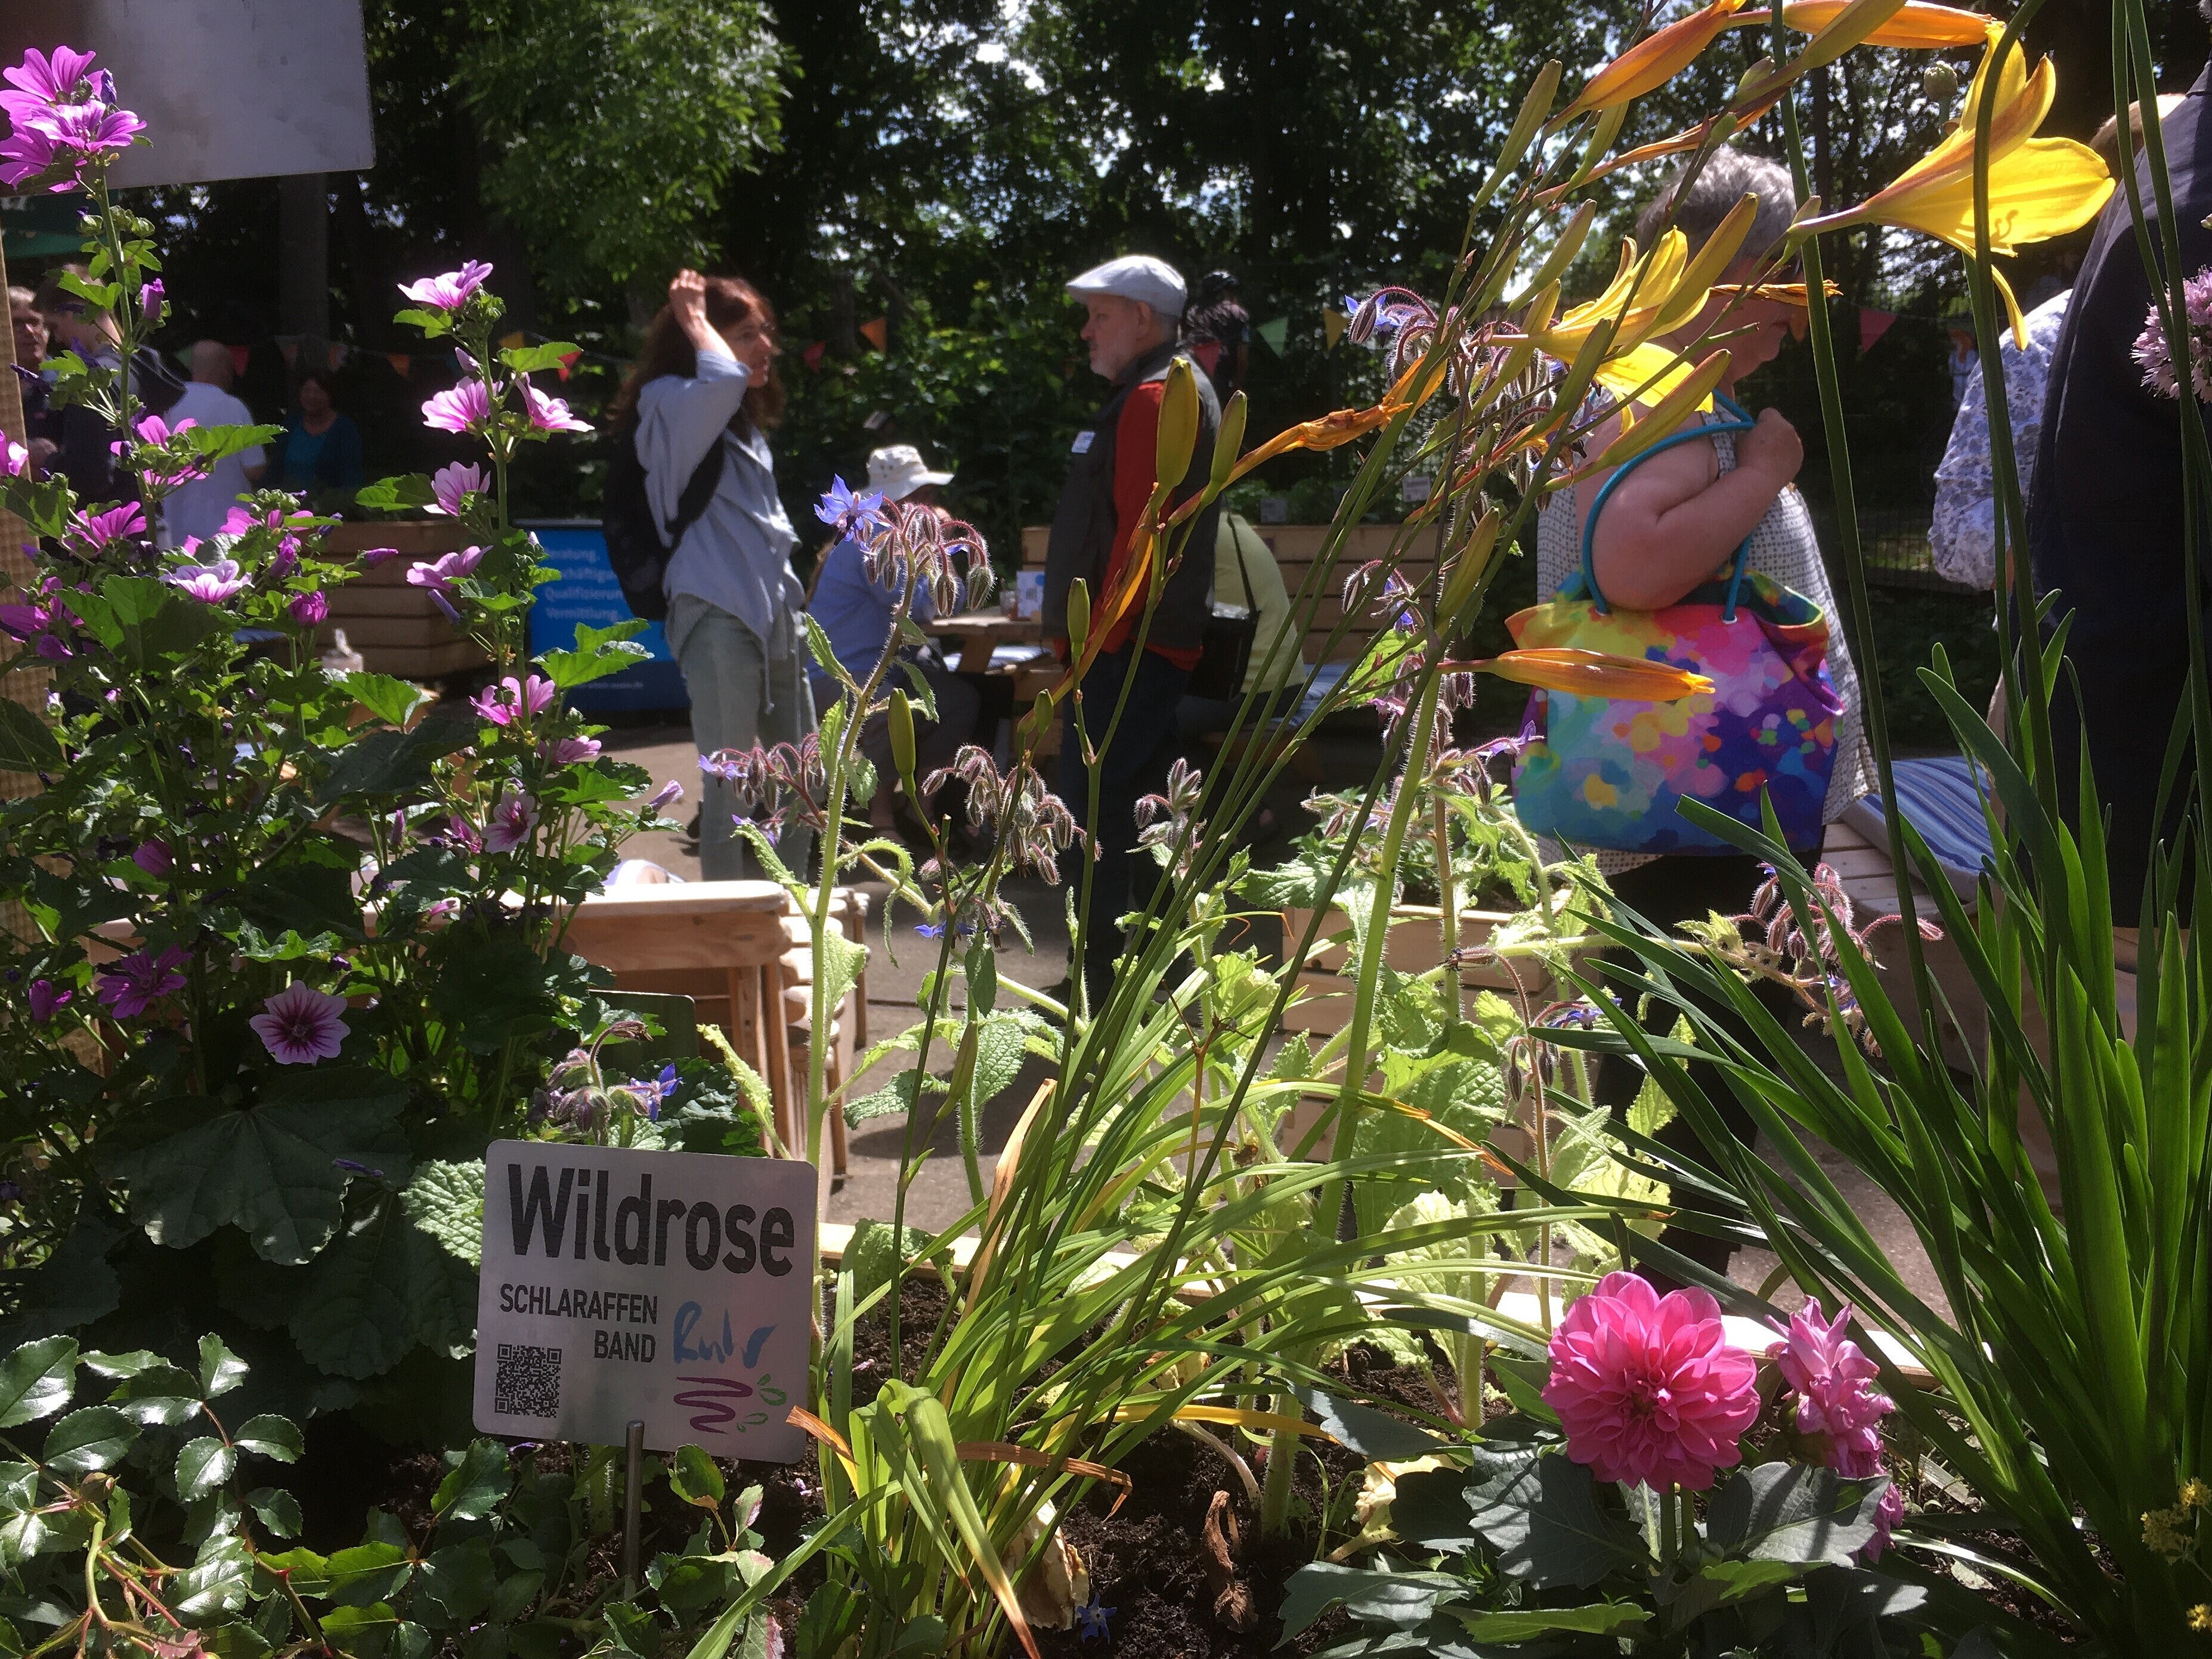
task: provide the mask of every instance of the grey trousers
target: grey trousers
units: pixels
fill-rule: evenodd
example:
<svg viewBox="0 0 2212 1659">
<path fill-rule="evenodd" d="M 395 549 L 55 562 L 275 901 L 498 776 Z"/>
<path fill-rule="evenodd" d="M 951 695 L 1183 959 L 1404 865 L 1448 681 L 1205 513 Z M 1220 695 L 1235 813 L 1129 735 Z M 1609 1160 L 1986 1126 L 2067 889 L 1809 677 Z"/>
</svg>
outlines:
<svg viewBox="0 0 2212 1659">
<path fill-rule="evenodd" d="M 695 744 L 702 757 L 720 750 L 795 743 L 817 728 L 814 706 L 794 631 L 788 651 L 772 656 L 759 637 L 734 616 L 687 594 L 673 597 L 666 628 L 690 695 Z M 738 803 L 731 785 L 718 778 L 702 774 L 701 874 L 707 880 L 757 878 L 764 872 L 733 826 Z M 812 830 L 794 824 L 776 839 L 777 854 L 802 879 L 806 877 L 815 837 Z"/>
</svg>

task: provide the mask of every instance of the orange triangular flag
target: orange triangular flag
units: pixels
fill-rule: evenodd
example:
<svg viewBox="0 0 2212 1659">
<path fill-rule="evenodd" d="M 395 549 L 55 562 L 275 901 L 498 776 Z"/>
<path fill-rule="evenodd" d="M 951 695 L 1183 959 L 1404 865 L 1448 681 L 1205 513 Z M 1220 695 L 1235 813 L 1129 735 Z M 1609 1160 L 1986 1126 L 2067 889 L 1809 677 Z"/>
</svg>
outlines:
<svg viewBox="0 0 2212 1659">
<path fill-rule="evenodd" d="M 559 378 L 564 381 L 569 378 L 573 368 L 582 354 L 579 350 L 563 354 L 556 367 Z"/>
<path fill-rule="evenodd" d="M 500 344 L 504 349 L 521 349 L 526 343 L 526 337 L 522 331 L 516 331 L 501 338 Z"/>
<path fill-rule="evenodd" d="M 858 332 L 880 352 L 887 349 L 888 321 L 886 317 L 879 317 L 859 326 Z"/>
<path fill-rule="evenodd" d="M 409 377 L 411 367 L 411 354 L 393 352 L 386 354 L 387 361 L 396 374 L 404 380 Z"/>
</svg>

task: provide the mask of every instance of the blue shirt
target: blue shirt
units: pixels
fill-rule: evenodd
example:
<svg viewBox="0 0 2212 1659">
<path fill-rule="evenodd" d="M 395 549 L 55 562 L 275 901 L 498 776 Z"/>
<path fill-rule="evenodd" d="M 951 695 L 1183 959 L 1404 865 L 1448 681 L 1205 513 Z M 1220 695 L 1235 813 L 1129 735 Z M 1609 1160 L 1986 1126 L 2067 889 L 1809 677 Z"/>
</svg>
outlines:
<svg viewBox="0 0 2212 1659">
<path fill-rule="evenodd" d="M 898 589 L 871 580 L 865 568 L 863 550 L 858 541 L 842 540 L 826 555 L 807 610 L 829 638 L 834 657 L 855 682 L 864 684 L 875 669 L 890 640 L 898 601 Z M 817 708 L 840 693 L 831 678 L 810 657 L 809 664 Z M 929 592 L 926 586 L 916 588 L 911 612 L 918 623 L 931 620 L 935 613 Z"/>
</svg>

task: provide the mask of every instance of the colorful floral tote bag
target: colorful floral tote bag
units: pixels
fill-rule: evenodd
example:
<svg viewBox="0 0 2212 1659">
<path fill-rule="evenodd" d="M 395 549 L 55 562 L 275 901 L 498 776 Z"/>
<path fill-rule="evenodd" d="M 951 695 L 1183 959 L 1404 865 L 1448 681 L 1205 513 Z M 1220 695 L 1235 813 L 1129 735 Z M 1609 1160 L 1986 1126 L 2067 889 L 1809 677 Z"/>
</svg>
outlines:
<svg viewBox="0 0 2212 1659">
<path fill-rule="evenodd" d="M 1573 848 L 1660 854 L 1723 854 L 1739 850 L 1678 812 L 1680 802 L 1693 799 L 1751 826 L 1761 823 L 1761 793 L 1771 800 L 1791 847 L 1808 850 L 1820 842 L 1842 707 L 1826 666 L 1829 620 L 1812 600 L 1747 568 L 1751 540 L 1739 547 L 1725 576 L 1705 583 L 1666 609 L 1639 613 L 1609 606 L 1597 586 L 1593 561 L 1594 528 L 1612 490 L 1637 464 L 1676 444 L 1752 425 L 1747 416 L 1674 434 L 1622 466 L 1600 491 L 1583 529 L 1581 567 L 1548 601 L 1508 618 L 1516 644 L 1522 648 L 1572 647 L 1662 662 L 1711 678 L 1714 690 L 1669 703 L 1535 691 L 1528 704 L 1513 788 L 1524 825 Z"/>
</svg>

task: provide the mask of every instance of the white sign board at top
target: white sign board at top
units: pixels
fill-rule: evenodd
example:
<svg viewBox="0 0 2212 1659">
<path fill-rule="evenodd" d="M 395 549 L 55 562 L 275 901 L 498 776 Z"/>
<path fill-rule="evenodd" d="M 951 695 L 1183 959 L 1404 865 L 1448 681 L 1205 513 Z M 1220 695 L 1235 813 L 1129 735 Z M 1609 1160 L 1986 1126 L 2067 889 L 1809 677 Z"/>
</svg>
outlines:
<svg viewBox="0 0 2212 1659">
<path fill-rule="evenodd" d="M 788 1160 L 501 1140 L 488 1149 L 472 1420 L 486 1433 L 602 1444 L 622 1443 L 628 1421 L 643 1420 L 647 1447 L 669 1451 L 689 1443 L 721 1457 L 793 1462 L 805 1452 L 804 1432 L 786 1421 L 792 1406 L 805 1404 L 812 1316 L 816 1172 L 811 1165 Z"/>
<path fill-rule="evenodd" d="M 124 187 L 368 168 L 375 160 L 360 0 L 8 0 L 0 5 L 0 64 L 17 64 L 27 49 L 65 45 L 94 52 L 116 80 L 120 102 L 146 121 L 145 143 L 132 147 L 111 170 L 110 183 Z"/>
</svg>

